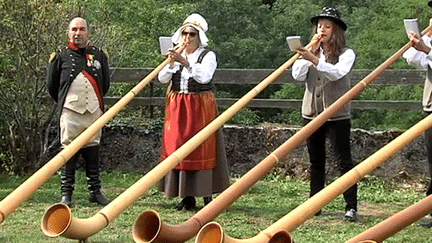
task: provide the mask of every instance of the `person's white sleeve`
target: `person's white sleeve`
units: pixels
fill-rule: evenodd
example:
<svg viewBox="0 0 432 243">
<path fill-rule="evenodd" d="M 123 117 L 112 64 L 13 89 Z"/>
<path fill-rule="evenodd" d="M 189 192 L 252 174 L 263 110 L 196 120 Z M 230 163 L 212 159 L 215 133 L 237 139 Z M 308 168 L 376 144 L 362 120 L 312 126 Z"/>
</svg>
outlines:
<svg viewBox="0 0 432 243">
<path fill-rule="evenodd" d="M 303 81 L 306 79 L 308 71 L 309 71 L 309 67 L 313 65 L 313 63 L 306 59 L 297 59 L 294 63 L 292 67 L 292 76 L 295 80 L 299 81 Z"/>
<path fill-rule="evenodd" d="M 175 62 L 173 68 L 170 68 L 170 64 L 167 64 L 158 74 L 158 80 L 163 84 L 167 84 L 171 79 L 173 74 L 177 72 L 179 70 L 179 66 L 180 66 L 178 62 Z"/>
<path fill-rule="evenodd" d="M 432 50 L 427 54 L 421 51 L 416 50 L 414 47 L 410 47 L 407 51 L 404 52 L 403 56 L 406 60 L 408 64 L 413 65 L 426 69 L 428 65 L 431 65 L 432 57 Z M 431 38 L 425 35 L 422 38 L 425 44 L 429 47 L 431 47 Z"/>
<path fill-rule="evenodd" d="M 205 84 L 210 82 L 217 67 L 217 65 L 216 56 L 214 52 L 210 51 L 203 58 L 201 63 L 198 63 L 190 64 L 191 66 L 189 70 L 191 71 L 192 76 L 195 81 L 201 84 Z"/>
<path fill-rule="evenodd" d="M 349 49 L 342 53 L 339 57 L 339 61 L 335 64 L 333 64 L 326 62 L 324 58 L 320 58 L 316 67 L 318 71 L 319 71 L 331 81 L 336 81 L 340 79 L 349 73 L 353 66 L 355 62 L 356 56 L 355 52 L 351 49 Z"/>
<path fill-rule="evenodd" d="M 430 52 L 426 55 L 426 57 L 430 62 L 431 60 L 432 62 L 432 42 L 431 44 L 432 40 L 431 37 L 430 37 L 426 35 L 425 34 L 422 38 L 425 44 L 430 48 L 431 48 Z M 431 64 L 429 61 L 429 65 L 431 65 Z"/>
</svg>

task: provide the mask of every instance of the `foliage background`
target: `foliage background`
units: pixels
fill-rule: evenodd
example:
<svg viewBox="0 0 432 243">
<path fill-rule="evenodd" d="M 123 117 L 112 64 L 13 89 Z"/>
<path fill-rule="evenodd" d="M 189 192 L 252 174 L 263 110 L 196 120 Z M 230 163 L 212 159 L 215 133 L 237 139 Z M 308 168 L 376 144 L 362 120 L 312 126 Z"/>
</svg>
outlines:
<svg viewBox="0 0 432 243">
<path fill-rule="evenodd" d="M 311 30 L 310 18 L 321 11 L 324 6 L 335 7 L 340 10 L 342 17 L 349 27 L 347 34 L 348 45 L 354 49 L 358 55 L 356 69 L 374 69 L 407 42 L 402 19 L 407 18 L 418 18 L 423 28 L 427 26 L 432 12 L 426 1 L 408 0 L 352 1 L 306 0 L 302 1 L 286 0 L 139 0 L 0 0 L 0 172 L 15 173 L 27 172 L 39 166 L 41 155 L 47 151 L 53 111 L 53 105 L 46 92 L 44 85 L 44 71 L 50 54 L 65 46 L 67 24 L 72 17 L 81 14 L 88 20 L 92 33 L 91 39 L 94 45 L 101 47 L 109 53 L 111 67 L 155 67 L 164 59 L 159 53 L 158 36 L 171 36 L 189 14 L 196 12 L 204 16 L 209 24 L 208 36 L 210 40 L 209 47 L 217 53 L 220 68 L 277 68 L 291 56 L 285 42 L 285 36 L 300 35 L 304 44 L 308 42 Z M 406 129 L 421 118 L 421 111 L 409 111 L 402 114 L 398 111 L 353 111 L 353 126 L 368 129 Z M 290 125 L 300 125 L 300 115 L 298 110 L 286 109 L 245 109 L 230 121 L 246 125 L 252 125 L 262 122 L 275 122 Z M 359 99 L 396 99 L 421 100 L 422 87 L 403 87 L 384 89 L 368 88 Z M 156 118 L 148 121 L 148 110 L 127 108 L 113 122 L 128 122 L 133 121 L 139 125 L 160 123 L 163 115 L 161 110 L 156 110 Z M 287 84 L 277 90 L 273 89 L 266 90 L 262 96 L 274 98 L 301 98 L 302 88 Z M 222 97 L 240 97 L 249 87 L 218 87 L 217 96 Z M 121 96 L 130 88 L 126 85 L 113 85 L 110 94 Z M 401 58 L 391 68 L 411 69 Z"/>
</svg>

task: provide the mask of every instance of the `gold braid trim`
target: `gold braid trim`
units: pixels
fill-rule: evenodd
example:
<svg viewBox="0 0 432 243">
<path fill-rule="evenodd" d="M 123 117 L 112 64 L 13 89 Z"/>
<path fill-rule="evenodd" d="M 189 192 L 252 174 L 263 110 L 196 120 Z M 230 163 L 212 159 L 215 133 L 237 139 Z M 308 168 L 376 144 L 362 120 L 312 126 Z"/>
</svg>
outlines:
<svg viewBox="0 0 432 243">
<path fill-rule="evenodd" d="M 186 23 L 186 20 L 183 24 L 183 26 L 187 25 L 188 24 L 196 25 L 197 26 L 201 29 L 204 30 L 200 23 L 197 21 L 187 21 Z"/>
</svg>

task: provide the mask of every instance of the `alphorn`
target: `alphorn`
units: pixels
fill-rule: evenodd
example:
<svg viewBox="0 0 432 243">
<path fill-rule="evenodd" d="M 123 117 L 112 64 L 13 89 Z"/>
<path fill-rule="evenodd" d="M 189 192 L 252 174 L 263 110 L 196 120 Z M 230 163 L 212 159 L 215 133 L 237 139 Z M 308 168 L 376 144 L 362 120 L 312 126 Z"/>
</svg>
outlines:
<svg viewBox="0 0 432 243">
<path fill-rule="evenodd" d="M 190 239 L 197 234 L 201 227 L 215 218 L 227 207 L 230 205 L 229 200 L 222 203 L 218 196 L 216 202 L 212 202 L 205 207 L 187 221 L 179 225 L 170 225 L 163 223 L 158 213 L 154 210 L 147 210 L 140 214 L 135 221 L 132 232 L 133 238 L 135 242 L 158 242 L 162 243 L 175 242 L 184 242 Z M 205 130 L 209 130 L 210 135 L 220 127 L 249 101 L 251 100 L 261 91 L 278 77 L 285 72 L 286 69 L 293 64 L 296 59 L 300 56 L 296 52 L 296 54 L 262 81 L 253 89 L 203 129 L 199 134 L 201 134 Z M 315 43 L 313 41 L 305 47 L 308 48 Z M 186 143 L 176 151 L 182 150 Z M 210 128 L 213 126 L 217 126 L 217 128 Z"/>
<path fill-rule="evenodd" d="M 72 217 L 70 209 L 66 205 L 59 203 L 48 208 L 42 218 L 41 226 L 43 234 L 49 237 L 63 236 L 72 239 L 84 240 L 98 232 L 105 227 L 126 208 L 165 176 L 171 170 L 199 146 L 203 142 L 220 128 L 225 123 L 266 87 L 278 77 L 283 74 L 288 67 L 300 56 L 296 53 L 293 57 L 272 73 L 266 78 L 224 112 L 215 119 L 173 153 L 120 195 L 101 210 L 95 215 L 87 219 L 79 219 Z M 311 43 L 306 47 L 310 47 Z"/>
<path fill-rule="evenodd" d="M 171 58 L 168 58 L 155 69 L 146 77 L 138 82 L 139 83 L 107 111 L 67 146 L 35 173 L 0 202 L 0 224 L 20 205 L 32 195 L 49 178 L 59 169 L 95 134 L 112 118 L 132 100 L 155 76 L 163 67 L 171 61 Z M 186 47 L 182 45 L 178 48 L 182 50 Z"/>
<path fill-rule="evenodd" d="M 401 211 L 362 233 L 345 242 L 348 243 L 356 243 L 360 241 L 371 240 L 377 242 L 381 242 L 396 233 L 425 216 L 432 212 L 432 195 L 431 195 Z"/>
<path fill-rule="evenodd" d="M 22 185 L 32 183 L 39 178 L 36 185 L 32 185 L 37 189 L 49 176 L 53 174 L 64 164 L 95 134 L 112 118 L 132 100 L 163 68 L 173 60 L 170 56 L 144 78 L 132 89 L 90 126 L 41 169 L 19 187 L 24 187 L 21 191 L 27 189 Z M 70 231 L 73 236 L 76 230 L 75 226 L 84 227 L 79 231 L 85 231 L 84 235 L 94 234 L 109 224 L 123 209 L 119 208 L 122 203 L 117 204 L 113 202 L 108 205 L 113 205 L 112 210 L 115 216 L 109 217 L 102 210 L 93 217 L 87 220 L 77 219 L 72 222 L 71 217 L 71 210 L 66 204 L 58 203 L 53 205 L 45 211 L 41 221 L 41 229 L 44 234 L 49 237 L 54 237 L 64 233 L 67 238 Z M 181 52 L 186 48 L 186 44 L 176 45 L 176 51 Z M 44 171 L 44 177 L 36 175 L 41 171 Z M 88 237 L 69 237 L 82 240 Z M 65 217 L 69 217 L 70 221 L 65 222 Z M 48 169 L 43 169 L 48 166 Z M 29 180 L 34 177 L 34 180 Z"/>
<path fill-rule="evenodd" d="M 302 144 L 306 139 L 339 110 L 363 90 L 369 84 L 400 57 L 406 50 L 412 46 L 412 42 L 410 41 L 382 64 L 347 92 L 324 111 L 295 134 L 277 149 L 218 196 L 212 203 L 223 203 L 228 204 L 225 200 L 232 202 L 242 194 L 254 184 L 279 162 L 286 158 L 291 152 Z M 210 243 L 214 242 L 221 243 L 255 242 L 260 243 L 271 242 L 272 235 L 288 228 L 289 232 L 320 210 L 325 202 L 314 200 L 316 206 L 311 208 L 307 208 L 308 212 L 304 207 L 301 207 L 303 211 L 299 210 L 294 210 L 283 218 L 253 238 L 242 240 L 235 239 L 224 234 L 222 227 L 216 222 L 211 222 L 200 229 L 195 242 L 199 243 L 201 242 Z M 358 178 L 357 170 L 351 170 L 350 175 L 354 174 L 354 178 Z M 317 198 L 318 193 L 307 201 Z M 428 31 L 430 26 L 421 33 Z M 343 193 L 348 187 L 339 193 Z M 290 238 L 285 241 L 289 242 Z M 344 175 L 343 178 L 348 178 Z"/>
<path fill-rule="evenodd" d="M 370 173 L 397 152 L 423 133 L 432 126 L 432 115 L 429 115 L 405 132 L 339 178 L 290 212 L 271 226 L 259 234 L 262 239 L 264 235 L 272 235 L 274 231 L 279 233 L 283 231 L 290 232 L 300 225 L 345 191 L 355 184 L 366 175 Z M 351 243 L 381 241 L 384 237 L 394 233 L 402 227 L 407 225 L 432 211 L 432 197 L 423 200 L 422 206 L 416 205 L 407 210 L 396 217 L 389 218 L 387 223 L 376 228 L 371 231 L 349 241 Z M 211 222 L 202 228 L 197 237 L 197 242 L 204 242 L 209 243 L 216 242 L 220 243 L 257 242 L 268 242 L 273 243 L 273 240 L 265 241 L 261 240 L 257 241 L 253 238 L 246 240 L 237 240 L 223 234 L 222 227 L 215 222 Z M 405 216 L 408 222 L 402 222 Z M 217 235 L 223 238 L 214 238 Z M 412 213 L 414 215 L 407 215 Z"/>
</svg>

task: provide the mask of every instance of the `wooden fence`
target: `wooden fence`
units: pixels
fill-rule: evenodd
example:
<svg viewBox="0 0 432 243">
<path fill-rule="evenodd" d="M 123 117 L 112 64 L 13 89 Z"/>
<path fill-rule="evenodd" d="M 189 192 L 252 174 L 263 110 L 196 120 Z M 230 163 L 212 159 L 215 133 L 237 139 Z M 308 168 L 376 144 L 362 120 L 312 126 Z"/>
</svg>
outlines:
<svg viewBox="0 0 432 243">
<path fill-rule="evenodd" d="M 214 75 L 213 80 L 214 84 L 249 85 L 256 85 L 275 70 L 269 69 L 217 69 Z M 424 84 L 426 73 L 424 70 L 387 70 L 369 85 L 379 85 L 379 86 Z M 378 109 L 421 110 L 421 101 L 406 101 L 388 100 L 384 101 L 370 100 L 353 100 L 351 103 L 351 108 L 360 110 L 373 109 Z M 112 78 L 113 82 L 131 82 L 135 84 L 153 70 L 152 69 L 144 68 L 135 69 L 131 68 L 116 68 L 112 70 Z M 248 103 L 247 107 L 260 108 L 301 108 L 301 99 L 259 99 L 257 98 Z M 136 97 L 130 105 L 153 106 L 163 106 L 165 102 L 165 97 L 155 97 L 151 94 L 150 97 Z M 294 80 L 291 75 L 291 70 L 287 70 L 284 74 L 271 84 L 283 84 L 288 82 L 298 84 L 303 83 Z M 354 70 L 352 74 L 351 85 L 355 85 L 373 70 Z M 239 98 L 217 98 L 217 105 L 226 107 L 236 102 Z M 105 97 L 106 104 L 113 104 L 118 101 L 121 97 Z M 161 85 L 159 81 L 153 80 L 147 89 L 153 90 L 156 85 Z"/>
</svg>

